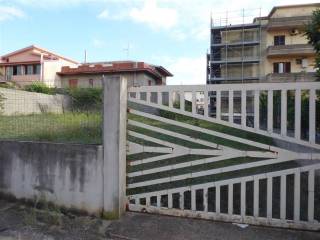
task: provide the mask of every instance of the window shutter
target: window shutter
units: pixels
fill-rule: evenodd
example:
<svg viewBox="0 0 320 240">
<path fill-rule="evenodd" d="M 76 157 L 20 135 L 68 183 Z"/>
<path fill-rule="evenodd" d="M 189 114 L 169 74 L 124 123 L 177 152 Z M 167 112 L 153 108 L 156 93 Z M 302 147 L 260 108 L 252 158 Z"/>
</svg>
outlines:
<svg viewBox="0 0 320 240">
<path fill-rule="evenodd" d="M 273 63 L 273 72 L 275 73 L 279 73 L 279 64 L 277 63 Z"/>
<path fill-rule="evenodd" d="M 290 73 L 291 71 L 291 63 L 290 62 L 286 62 L 285 65 L 284 73 L 285 72 L 286 73 Z"/>
</svg>

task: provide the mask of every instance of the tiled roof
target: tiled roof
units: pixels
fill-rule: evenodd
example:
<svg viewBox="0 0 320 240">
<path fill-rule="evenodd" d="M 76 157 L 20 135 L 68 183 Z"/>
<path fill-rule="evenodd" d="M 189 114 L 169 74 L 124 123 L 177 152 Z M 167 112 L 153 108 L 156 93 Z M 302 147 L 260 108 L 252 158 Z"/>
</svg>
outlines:
<svg viewBox="0 0 320 240">
<path fill-rule="evenodd" d="M 70 75 L 93 74 L 98 74 L 119 73 L 142 72 L 147 73 L 151 75 L 155 78 L 160 79 L 163 77 L 174 76 L 167 70 L 161 66 L 156 66 L 148 64 L 144 62 L 122 61 L 116 61 L 114 62 L 88 63 L 77 66 L 79 67 L 73 68 L 68 66 L 62 67 L 61 72 L 57 73 L 60 75 Z"/>
</svg>

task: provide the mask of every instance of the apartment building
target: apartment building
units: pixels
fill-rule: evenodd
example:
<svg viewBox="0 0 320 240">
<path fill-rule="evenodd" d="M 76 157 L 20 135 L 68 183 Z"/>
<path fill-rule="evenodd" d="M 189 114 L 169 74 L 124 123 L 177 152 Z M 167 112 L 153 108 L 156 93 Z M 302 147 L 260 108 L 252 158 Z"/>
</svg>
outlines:
<svg viewBox="0 0 320 240">
<path fill-rule="evenodd" d="M 315 9 L 320 8 L 320 3 L 306 4 L 282 6 L 274 7 L 266 17 L 256 16 L 252 22 L 246 23 L 234 24 L 227 17 L 218 23 L 212 20 L 211 27 L 211 40 L 210 53 L 207 54 L 207 84 L 218 83 L 261 82 L 268 81 L 275 82 L 315 80 L 315 53 L 313 47 L 309 44 L 304 34 L 305 25 L 311 20 L 312 13 Z"/>
</svg>

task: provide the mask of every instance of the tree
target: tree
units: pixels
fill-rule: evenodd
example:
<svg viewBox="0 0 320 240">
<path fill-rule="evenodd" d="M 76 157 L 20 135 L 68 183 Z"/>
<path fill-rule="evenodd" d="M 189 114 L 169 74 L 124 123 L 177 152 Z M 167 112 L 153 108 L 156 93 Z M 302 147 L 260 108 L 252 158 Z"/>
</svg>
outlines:
<svg viewBox="0 0 320 240">
<path fill-rule="evenodd" d="M 314 11 L 312 15 L 311 22 L 306 26 L 305 35 L 307 37 L 309 44 L 312 44 L 316 52 L 315 67 L 317 71 L 317 76 L 320 77 L 320 9 L 318 9 Z"/>
</svg>

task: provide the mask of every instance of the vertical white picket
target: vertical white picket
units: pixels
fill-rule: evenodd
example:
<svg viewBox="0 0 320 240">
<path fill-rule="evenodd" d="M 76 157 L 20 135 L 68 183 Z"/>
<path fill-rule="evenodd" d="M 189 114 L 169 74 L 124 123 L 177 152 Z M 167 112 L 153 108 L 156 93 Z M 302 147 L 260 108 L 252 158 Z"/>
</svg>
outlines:
<svg viewBox="0 0 320 240">
<path fill-rule="evenodd" d="M 230 183 L 228 186 L 228 214 L 231 215 L 233 214 L 233 183 Z"/>
<path fill-rule="evenodd" d="M 196 92 L 194 91 L 192 91 L 192 114 L 195 115 L 197 113 L 196 108 Z"/>
<path fill-rule="evenodd" d="M 254 128 L 255 130 L 259 130 L 260 114 L 259 110 L 260 106 L 259 108 L 260 102 L 260 92 L 259 90 L 255 90 L 254 93 Z"/>
<path fill-rule="evenodd" d="M 194 211 L 196 211 L 196 191 L 193 189 L 191 189 L 191 209 Z"/>
<path fill-rule="evenodd" d="M 272 187 L 272 177 L 268 177 L 267 180 L 267 218 L 270 220 L 272 217 L 272 189 L 273 185 Z"/>
<path fill-rule="evenodd" d="M 173 208 L 173 201 L 172 196 L 172 192 L 168 192 L 168 206 L 169 210 L 171 208 Z"/>
<path fill-rule="evenodd" d="M 280 218 L 281 220 L 285 220 L 286 218 L 286 175 L 282 175 L 281 177 L 280 190 Z"/>
<path fill-rule="evenodd" d="M 316 107 L 316 94 L 315 89 L 310 89 L 309 100 L 309 139 L 310 143 L 315 143 L 315 139 L 316 125 L 315 123 L 316 119 L 316 113 L 315 115 Z"/>
<path fill-rule="evenodd" d="M 216 91 L 216 119 L 219 120 L 221 119 L 221 91 Z"/>
<path fill-rule="evenodd" d="M 228 99 L 229 103 L 228 114 L 228 119 L 230 123 L 233 123 L 233 116 L 234 118 L 233 113 L 234 108 L 233 103 L 233 90 L 229 90 L 229 101 Z"/>
<path fill-rule="evenodd" d="M 311 222 L 314 220 L 314 203 L 315 187 L 315 183 L 314 185 L 315 179 L 315 170 L 313 169 L 308 172 L 308 221 Z"/>
<path fill-rule="evenodd" d="M 204 208 L 204 212 L 208 212 L 208 189 L 206 186 L 203 190 L 203 200 Z"/>
<path fill-rule="evenodd" d="M 169 108 L 173 108 L 173 91 L 171 90 L 169 91 L 168 92 L 168 102 Z"/>
<path fill-rule="evenodd" d="M 186 92 L 182 91 L 180 93 L 180 109 L 181 111 L 185 111 L 185 93 Z"/>
<path fill-rule="evenodd" d="M 162 105 L 162 93 L 163 92 L 159 91 L 157 93 L 157 103 L 158 105 Z"/>
<path fill-rule="evenodd" d="M 220 214 L 220 185 L 216 185 L 216 213 L 219 214 Z"/>
<path fill-rule="evenodd" d="M 294 135 L 297 140 L 300 140 L 301 134 L 301 91 L 300 89 L 296 89 L 295 92 L 295 135 Z"/>
<path fill-rule="evenodd" d="M 273 131 L 273 90 L 268 90 L 268 98 L 267 96 L 268 101 L 266 102 L 268 102 L 267 107 L 268 105 L 268 109 L 267 116 L 268 114 L 267 123 L 267 129 L 269 133 L 272 133 Z"/>
<path fill-rule="evenodd" d="M 207 117 L 209 116 L 208 107 L 208 103 L 209 101 L 208 96 L 208 92 L 206 89 L 204 92 L 204 116 Z"/>
<path fill-rule="evenodd" d="M 241 93 L 241 125 L 244 127 L 246 127 L 246 90 L 242 90 Z"/>
<path fill-rule="evenodd" d="M 299 221 L 300 219 L 300 172 L 299 170 L 295 172 L 294 177 L 294 221 Z"/>
<path fill-rule="evenodd" d="M 255 218 L 259 217 L 259 179 L 255 177 L 254 178 L 254 194 L 253 205 L 254 209 L 253 214 Z"/>
<path fill-rule="evenodd" d="M 282 136 L 286 136 L 287 134 L 287 90 L 282 90 L 281 93 L 281 134 Z"/>
<path fill-rule="evenodd" d="M 183 211 L 184 207 L 184 192 L 180 192 L 179 195 L 180 193 L 179 201 L 179 205 L 181 210 L 182 209 Z"/>
<path fill-rule="evenodd" d="M 161 205 L 161 195 L 157 195 L 157 207 L 159 207 L 160 209 Z"/>
<path fill-rule="evenodd" d="M 151 102 L 151 92 L 149 91 L 147 92 L 146 93 L 146 102 L 149 103 Z"/>
<path fill-rule="evenodd" d="M 245 214 L 246 208 L 246 183 L 245 181 L 241 181 L 241 217 L 243 217 L 244 219 L 246 212 Z"/>
</svg>

